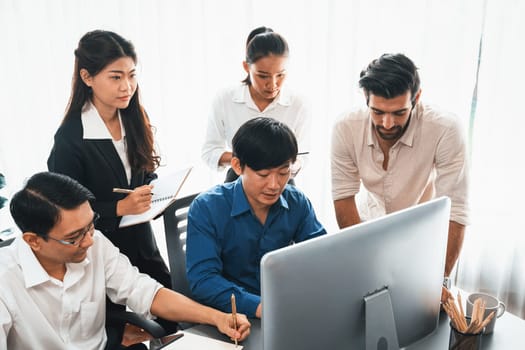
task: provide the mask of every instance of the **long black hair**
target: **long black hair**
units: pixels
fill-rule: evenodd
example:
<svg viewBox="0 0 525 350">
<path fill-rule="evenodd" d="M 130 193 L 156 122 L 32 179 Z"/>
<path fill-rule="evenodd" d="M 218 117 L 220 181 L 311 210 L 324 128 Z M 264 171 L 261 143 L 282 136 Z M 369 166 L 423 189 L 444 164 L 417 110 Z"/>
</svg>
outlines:
<svg viewBox="0 0 525 350">
<path fill-rule="evenodd" d="M 109 64 L 122 57 L 129 57 L 137 64 L 137 56 L 133 44 L 114 32 L 101 30 L 96 30 L 87 33 L 81 38 L 75 51 L 75 64 L 72 82 L 72 91 L 63 122 L 65 122 L 73 116 L 79 114 L 86 102 L 92 98 L 92 89 L 85 84 L 80 75 L 81 69 L 85 69 L 91 76 L 95 76 Z M 139 170 L 153 171 L 160 163 L 160 157 L 155 153 L 152 128 L 146 113 L 140 102 L 140 94 L 138 84 L 136 91 L 132 97 L 127 108 L 120 110 L 122 117 L 122 122 L 126 131 L 127 153 L 128 159 L 132 169 Z"/>
</svg>

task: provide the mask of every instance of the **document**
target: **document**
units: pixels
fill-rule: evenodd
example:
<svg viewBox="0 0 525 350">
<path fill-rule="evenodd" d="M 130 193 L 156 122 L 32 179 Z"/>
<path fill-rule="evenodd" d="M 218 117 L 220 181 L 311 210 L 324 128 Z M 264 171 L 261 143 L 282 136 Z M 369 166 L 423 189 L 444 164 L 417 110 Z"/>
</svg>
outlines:
<svg viewBox="0 0 525 350">
<path fill-rule="evenodd" d="M 164 175 L 152 181 L 151 184 L 154 185 L 152 192 L 153 193 L 151 207 L 149 210 L 141 214 L 123 216 L 118 227 L 125 227 L 150 221 L 163 213 L 166 208 L 175 201 L 181 188 L 188 176 L 192 168 L 193 167 L 188 167 L 169 174 Z"/>
<path fill-rule="evenodd" d="M 240 350 L 244 347 L 240 345 L 236 346 L 232 341 L 231 343 L 217 340 L 215 339 L 183 331 L 184 336 L 176 340 L 172 343 L 161 348 L 164 350 L 193 350 L 197 349 L 214 350 Z"/>
</svg>

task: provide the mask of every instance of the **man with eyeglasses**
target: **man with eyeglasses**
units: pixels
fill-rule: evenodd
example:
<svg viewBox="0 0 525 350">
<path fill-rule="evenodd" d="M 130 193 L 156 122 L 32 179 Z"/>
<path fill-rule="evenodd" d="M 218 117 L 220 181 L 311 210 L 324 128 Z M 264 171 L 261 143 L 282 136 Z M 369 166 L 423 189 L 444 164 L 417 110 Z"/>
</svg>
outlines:
<svg viewBox="0 0 525 350">
<path fill-rule="evenodd" d="M 318 221 L 310 201 L 299 189 L 287 183 L 292 175 L 298 152 L 297 141 L 290 128 L 275 119 L 259 117 L 245 122 L 238 130 L 232 139 L 233 153 L 231 167 L 239 177 L 236 181 L 219 185 L 198 196 L 190 206 L 188 218 L 186 258 L 188 279 L 193 296 L 196 300 L 225 312 L 230 310 L 230 298 L 234 293 L 238 310 L 250 317 L 261 317 L 260 278 L 260 260 L 265 253 L 299 242 L 325 234 L 325 229 Z"/>
<path fill-rule="evenodd" d="M 416 65 L 404 54 L 385 54 L 370 63 L 360 74 L 359 86 L 363 89 L 367 107 L 343 115 L 333 126 L 331 159 L 332 179 L 332 193 L 338 226 L 343 228 L 441 196 L 449 196 L 452 202 L 444 277 L 444 287 L 450 287 L 449 277 L 460 253 L 468 218 L 468 165 L 465 139 L 459 123 L 453 115 L 421 102 L 420 80 Z"/>
<path fill-rule="evenodd" d="M 64 245 L 69 245 L 73 246 L 78 247 L 82 241 L 88 233 L 93 233 L 96 224 L 100 216 L 98 213 L 94 213 L 93 219 L 89 225 L 84 228 L 66 235 L 64 239 L 58 239 L 48 236 L 47 238 L 55 241 L 60 243 Z"/>
<path fill-rule="evenodd" d="M 230 337 L 242 340 L 249 334 L 250 325 L 244 315 L 238 316 L 236 329 L 232 316 L 199 304 L 175 292 L 165 288 L 146 274 L 140 273 L 118 249 L 103 235 L 94 229 L 98 215 L 92 211 L 90 203 L 94 198 L 90 191 L 76 181 L 64 175 L 46 172 L 32 176 L 21 191 L 14 195 L 10 205 L 11 213 L 22 234 L 8 247 L 2 248 L 0 255 L 0 349 L 28 350 L 33 349 L 105 349 L 107 338 L 105 330 L 105 305 L 106 295 L 115 303 L 124 304 L 137 313 L 149 318 L 154 315 L 170 320 L 211 324 Z"/>
</svg>

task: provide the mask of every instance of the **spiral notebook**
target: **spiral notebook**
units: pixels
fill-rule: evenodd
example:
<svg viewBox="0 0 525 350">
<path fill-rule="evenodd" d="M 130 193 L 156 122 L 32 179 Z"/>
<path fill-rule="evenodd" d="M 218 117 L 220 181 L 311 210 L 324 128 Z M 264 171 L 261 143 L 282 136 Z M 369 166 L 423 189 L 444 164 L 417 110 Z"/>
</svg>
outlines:
<svg viewBox="0 0 525 350">
<path fill-rule="evenodd" d="M 166 175 L 161 176 L 150 183 L 154 186 L 152 192 L 153 192 L 151 208 L 147 211 L 141 214 L 123 216 L 118 227 L 125 227 L 149 221 L 161 215 L 167 207 L 175 201 L 180 190 L 192 169 L 192 167 L 188 167 Z"/>
</svg>

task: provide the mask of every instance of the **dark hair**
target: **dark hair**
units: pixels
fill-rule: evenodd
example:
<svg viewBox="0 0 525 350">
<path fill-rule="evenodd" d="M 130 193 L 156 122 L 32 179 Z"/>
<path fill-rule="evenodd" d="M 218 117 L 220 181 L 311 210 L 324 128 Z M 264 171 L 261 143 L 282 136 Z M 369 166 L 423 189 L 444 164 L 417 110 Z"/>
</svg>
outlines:
<svg viewBox="0 0 525 350">
<path fill-rule="evenodd" d="M 60 218 L 60 209 L 70 210 L 78 207 L 87 201 L 94 201 L 95 198 L 90 191 L 75 180 L 65 175 L 49 172 L 42 172 L 34 175 L 27 181 L 23 189 L 16 193 L 11 200 L 10 205 L 10 212 L 16 224 L 22 232 L 32 232 L 47 239 L 49 231 L 56 225 Z"/>
<path fill-rule="evenodd" d="M 298 149 L 298 145 L 295 135 L 289 127 L 283 123 L 272 118 L 258 117 L 245 122 L 238 130 L 235 134 L 232 140 L 232 152 L 233 156 L 239 158 L 241 167 L 248 165 L 251 169 L 256 170 L 267 169 L 277 167 L 288 161 L 295 162 L 297 157 Z"/>
<path fill-rule="evenodd" d="M 280 34 L 276 33 L 270 28 L 262 26 L 264 27 L 259 27 L 251 31 L 246 42 L 246 57 L 245 59 L 248 64 L 254 63 L 261 58 L 271 55 L 280 56 L 288 56 L 289 52 L 288 44 L 284 38 Z M 251 86 L 251 82 L 249 74 L 242 82 Z"/>
<path fill-rule="evenodd" d="M 372 61 L 360 74 L 359 86 L 364 89 L 368 105 L 370 93 L 386 98 L 393 98 L 404 94 L 409 90 L 411 93 L 412 104 L 420 87 L 420 78 L 415 65 L 409 58 L 402 54 L 384 54 L 378 58 Z"/>
<path fill-rule="evenodd" d="M 90 76 L 95 76 L 109 64 L 122 57 L 130 57 L 136 64 L 137 58 L 133 44 L 119 35 L 110 31 L 96 30 L 87 33 L 81 38 L 75 51 L 75 64 L 72 82 L 72 90 L 63 123 L 81 111 L 85 103 L 92 98 L 92 90 L 83 81 L 80 76 L 81 69 L 86 69 Z M 155 153 L 152 127 L 140 101 L 140 94 L 138 84 L 136 91 L 132 97 L 127 108 L 120 110 L 122 117 L 122 122 L 126 131 L 127 154 L 131 167 L 136 170 L 153 171 L 160 163 L 160 157 Z"/>
</svg>

